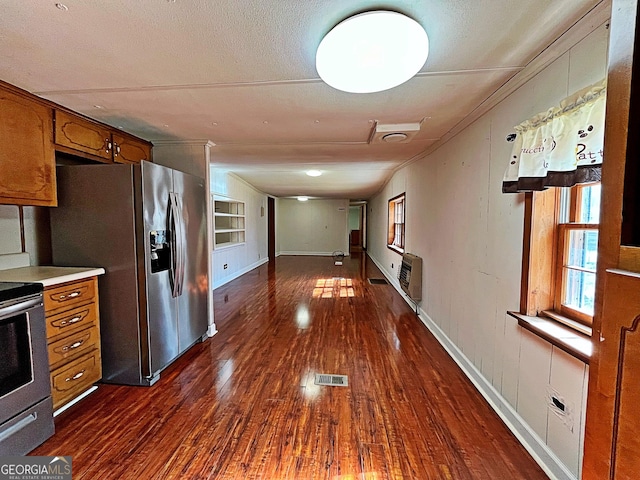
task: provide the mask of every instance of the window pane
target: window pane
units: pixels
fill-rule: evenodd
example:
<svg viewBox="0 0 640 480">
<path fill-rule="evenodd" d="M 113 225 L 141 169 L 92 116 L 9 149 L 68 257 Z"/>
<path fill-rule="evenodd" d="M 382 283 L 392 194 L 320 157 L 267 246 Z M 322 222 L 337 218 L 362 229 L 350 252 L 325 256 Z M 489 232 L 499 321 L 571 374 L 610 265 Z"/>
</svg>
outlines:
<svg viewBox="0 0 640 480">
<path fill-rule="evenodd" d="M 577 229 L 568 231 L 569 237 L 569 244 L 568 257 L 565 263 L 565 266 L 579 267 L 593 271 L 596 269 L 597 256 L 598 230 L 579 230 Z"/>
<path fill-rule="evenodd" d="M 563 304 L 571 308 L 582 311 L 592 316 L 594 312 L 595 286 L 595 281 L 596 277 L 595 273 L 587 272 L 565 268 L 565 292 Z"/>
<path fill-rule="evenodd" d="M 405 198 L 403 194 L 388 201 L 389 215 L 387 246 L 388 246 L 400 251 L 404 249 L 404 233 L 405 211 Z"/>
<path fill-rule="evenodd" d="M 595 185 L 586 186 L 582 188 L 580 211 L 580 217 L 578 221 L 581 223 L 599 223 L 599 222 L 601 191 L 601 184 L 593 184 Z"/>
</svg>

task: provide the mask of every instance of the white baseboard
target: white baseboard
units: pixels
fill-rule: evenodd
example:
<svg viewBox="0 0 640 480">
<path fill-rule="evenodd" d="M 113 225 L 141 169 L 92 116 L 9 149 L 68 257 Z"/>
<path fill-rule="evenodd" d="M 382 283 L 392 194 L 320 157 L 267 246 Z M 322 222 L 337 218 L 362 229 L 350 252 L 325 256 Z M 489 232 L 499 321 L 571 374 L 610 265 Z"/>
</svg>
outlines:
<svg viewBox="0 0 640 480">
<path fill-rule="evenodd" d="M 229 282 L 254 269 L 268 262 L 270 260 L 266 257 L 246 267 L 235 272 L 227 277 L 214 282 L 212 288 L 214 290 L 219 287 L 224 285 Z"/>
<path fill-rule="evenodd" d="M 282 255 L 283 256 L 332 256 L 334 252 L 319 252 L 299 251 L 283 251 L 279 252 L 278 256 Z M 346 257 L 350 254 L 347 252 L 343 252 Z"/>
<path fill-rule="evenodd" d="M 217 329 L 214 323 L 213 325 L 209 325 L 207 331 L 207 335 L 209 338 L 214 336 L 217 332 Z"/>
<path fill-rule="evenodd" d="M 93 385 L 87 390 L 69 402 L 53 412 L 54 418 L 72 406 L 76 404 L 89 395 L 98 389 L 98 385 Z"/>
<path fill-rule="evenodd" d="M 500 417 L 509 429 L 549 477 L 553 480 L 576 480 L 576 478 L 562 462 L 499 392 L 493 386 L 487 379 L 456 345 L 420 307 L 419 319 L 430 331 L 493 409 Z M 369 255 L 372 260 L 378 267 L 388 280 L 414 310 L 415 306 L 402 290 L 397 279 L 390 277 L 388 272 L 383 267 L 373 256 Z"/>
</svg>

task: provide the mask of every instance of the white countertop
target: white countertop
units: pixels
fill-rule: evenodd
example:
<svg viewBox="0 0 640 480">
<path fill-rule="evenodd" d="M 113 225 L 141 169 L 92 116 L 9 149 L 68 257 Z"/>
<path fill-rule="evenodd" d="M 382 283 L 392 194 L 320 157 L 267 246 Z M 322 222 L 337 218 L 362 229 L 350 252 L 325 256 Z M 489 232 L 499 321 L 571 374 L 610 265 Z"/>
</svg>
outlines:
<svg viewBox="0 0 640 480">
<path fill-rule="evenodd" d="M 39 266 L 29 266 L 9 269 L 5 270 L 0 270 L 0 281 L 13 282 L 29 282 L 40 283 L 45 287 L 83 279 L 104 274 L 105 270 L 101 268 L 73 267 Z"/>
</svg>

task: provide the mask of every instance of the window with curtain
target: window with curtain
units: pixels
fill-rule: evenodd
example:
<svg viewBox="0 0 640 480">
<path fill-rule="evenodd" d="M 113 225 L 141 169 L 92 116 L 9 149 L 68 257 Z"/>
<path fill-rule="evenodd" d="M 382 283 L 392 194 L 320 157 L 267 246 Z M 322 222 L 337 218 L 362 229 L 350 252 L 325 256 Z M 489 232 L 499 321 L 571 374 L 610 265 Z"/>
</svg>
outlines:
<svg viewBox="0 0 640 480">
<path fill-rule="evenodd" d="M 539 114 L 515 127 L 516 134 L 514 144 L 502 187 L 505 193 L 525 192 L 525 227 L 521 305 L 521 314 L 546 316 L 588 334 L 593 316 L 595 291 L 598 233 L 600 210 L 600 174 L 603 158 L 606 94 L 606 85 L 604 81 L 577 92 L 546 112 Z"/>
<path fill-rule="evenodd" d="M 543 190 L 549 187 L 566 187 L 578 184 L 600 181 L 603 152 L 604 127 L 606 96 L 606 83 L 603 81 L 577 92 L 564 100 L 560 104 L 525 121 L 515 127 L 515 137 L 509 164 L 505 173 L 502 188 L 504 193 L 511 193 Z"/>
<path fill-rule="evenodd" d="M 400 253 L 404 253 L 405 239 L 405 195 L 404 193 L 389 200 L 388 205 L 388 228 L 387 247 Z"/>
</svg>

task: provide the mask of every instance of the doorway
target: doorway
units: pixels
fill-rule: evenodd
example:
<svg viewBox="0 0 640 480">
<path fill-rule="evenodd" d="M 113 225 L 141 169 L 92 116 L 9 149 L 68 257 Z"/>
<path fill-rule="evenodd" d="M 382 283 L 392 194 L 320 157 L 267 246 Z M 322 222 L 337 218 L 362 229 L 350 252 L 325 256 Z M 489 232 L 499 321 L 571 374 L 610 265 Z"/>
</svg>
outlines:
<svg viewBox="0 0 640 480">
<path fill-rule="evenodd" d="M 366 202 L 351 202 L 349 208 L 348 224 L 349 234 L 349 248 L 350 252 L 360 252 L 366 249 Z"/>
<path fill-rule="evenodd" d="M 275 199 L 272 197 L 268 197 L 267 213 L 268 217 L 268 256 L 269 262 L 274 262 L 276 257 L 275 222 Z"/>
</svg>

